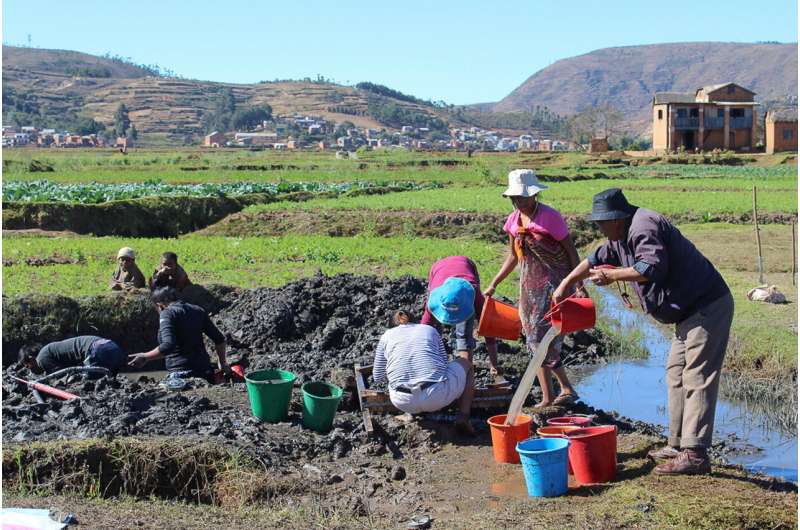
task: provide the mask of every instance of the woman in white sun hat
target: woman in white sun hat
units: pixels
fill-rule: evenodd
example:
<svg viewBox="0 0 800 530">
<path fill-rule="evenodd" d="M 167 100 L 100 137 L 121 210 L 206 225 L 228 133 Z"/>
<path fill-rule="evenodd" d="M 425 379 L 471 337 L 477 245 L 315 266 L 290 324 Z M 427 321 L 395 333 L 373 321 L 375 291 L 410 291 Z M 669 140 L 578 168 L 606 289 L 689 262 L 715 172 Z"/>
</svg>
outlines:
<svg viewBox="0 0 800 530">
<path fill-rule="evenodd" d="M 579 262 L 578 255 L 565 221 L 558 211 L 538 201 L 537 195 L 547 187 L 539 182 L 534 171 L 530 169 L 517 169 L 508 173 L 508 188 L 502 195 L 510 198 L 514 207 L 503 228 L 509 236 L 509 251 L 504 263 L 484 293 L 487 297 L 492 295 L 499 284 L 520 264 L 520 287 L 519 312 L 529 352 L 533 354 L 550 326 L 549 322 L 542 320 L 549 308 L 553 291 Z M 569 404 L 577 400 L 577 394 L 569 381 L 561 362 L 561 337 L 557 337 L 552 343 L 538 376 L 543 395 L 542 400 L 537 406 Z M 561 386 L 560 394 L 554 398 L 551 377 L 553 372 Z"/>
</svg>

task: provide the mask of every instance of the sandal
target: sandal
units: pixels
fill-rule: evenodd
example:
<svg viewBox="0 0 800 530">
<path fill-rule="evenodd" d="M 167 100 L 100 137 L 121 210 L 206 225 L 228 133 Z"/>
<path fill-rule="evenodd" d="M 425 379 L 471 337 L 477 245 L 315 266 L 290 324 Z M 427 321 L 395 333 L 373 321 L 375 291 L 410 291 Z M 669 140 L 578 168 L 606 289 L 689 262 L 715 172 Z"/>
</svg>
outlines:
<svg viewBox="0 0 800 530">
<path fill-rule="evenodd" d="M 578 394 L 571 393 L 569 394 L 562 394 L 553 400 L 553 405 L 570 405 L 575 403 L 579 398 Z"/>
</svg>

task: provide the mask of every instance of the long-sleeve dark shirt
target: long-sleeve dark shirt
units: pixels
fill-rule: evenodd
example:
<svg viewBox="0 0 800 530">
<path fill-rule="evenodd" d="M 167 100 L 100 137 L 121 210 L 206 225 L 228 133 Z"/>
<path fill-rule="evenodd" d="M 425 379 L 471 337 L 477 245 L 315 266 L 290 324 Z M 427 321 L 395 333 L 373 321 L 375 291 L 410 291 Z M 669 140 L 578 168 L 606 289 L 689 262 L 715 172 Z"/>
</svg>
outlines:
<svg viewBox="0 0 800 530">
<path fill-rule="evenodd" d="M 198 306 L 179 301 L 170 305 L 160 312 L 158 340 L 159 344 L 159 350 L 165 357 L 166 368 L 170 371 L 191 370 L 198 372 L 204 372 L 211 369 L 210 361 L 203 340 L 203 334 L 207 335 L 215 344 L 225 343 L 225 337 L 212 322 L 205 310 Z"/>
<path fill-rule="evenodd" d="M 51 373 L 63 368 L 82 365 L 86 357 L 89 353 L 94 342 L 101 339 L 99 336 L 79 336 L 59 341 L 50 343 L 44 346 L 37 355 L 36 359 L 37 365 L 47 373 Z"/>
<path fill-rule="evenodd" d="M 728 293 L 728 287 L 720 274 L 704 255 L 667 219 L 654 211 L 638 208 L 632 217 L 625 238 L 619 241 L 607 241 L 586 258 L 590 265 L 607 264 L 623 267 L 632 267 L 649 281 L 640 283 L 634 282 L 634 289 L 639 297 L 644 310 L 661 323 L 680 322 L 695 312 Z"/>
</svg>

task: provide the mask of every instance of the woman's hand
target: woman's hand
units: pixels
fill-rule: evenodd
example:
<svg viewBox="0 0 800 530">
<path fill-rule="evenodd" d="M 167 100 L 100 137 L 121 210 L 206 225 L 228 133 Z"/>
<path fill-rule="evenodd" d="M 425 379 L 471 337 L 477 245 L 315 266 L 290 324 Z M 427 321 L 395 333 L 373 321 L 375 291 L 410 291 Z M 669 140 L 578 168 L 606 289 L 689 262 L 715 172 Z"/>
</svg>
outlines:
<svg viewBox="0 0 800 530">
<path fill-rule="evenodd" d="M 494 293 L 496 289 L 496 286 L 492 285 L 488 286 L 483 292 L 483 295 L 487 298 L 491 297 Z"/>
<path fill-rule="evenodd" d="M 604 286 L 609 284 L 615 281 L 615 280 L 611 278 L 608 269 L 598 268 L 589 268 L 589 279 L 597 285 L 600 286 Z"/>
<path fill-rule="evenodd" d="M 576 288 L 576 290 L 574 296 L 576 298 L 588 298 L 589 296 L 587 291 L 582 283 L 580 283 Z"/>
</svg>

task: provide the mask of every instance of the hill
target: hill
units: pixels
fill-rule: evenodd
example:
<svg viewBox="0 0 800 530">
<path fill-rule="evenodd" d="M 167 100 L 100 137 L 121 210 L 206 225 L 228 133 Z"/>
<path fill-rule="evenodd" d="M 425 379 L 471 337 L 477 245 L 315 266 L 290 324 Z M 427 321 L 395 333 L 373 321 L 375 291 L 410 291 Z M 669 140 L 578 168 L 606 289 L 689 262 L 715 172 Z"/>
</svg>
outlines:
<svg viewBox="0 0 800 530">
<path fill-rule="evenodd" d="M 170 140 L 182 139 L 187 136 L 203 134 L 202 116 L 213 109 L 217 95 L 225 88 L 232 90 L 237 106 L 257 106 L 267 102 L 277 115 L 300 113 L 318 115 L 337 122 L 350 121 L 359 126 L 376 128 L 399 127 L 404 120 L 419 125 L 428 122 L 441 126 L 446 113 L 430 104 L 408 97 L 401 99 L 384 95 L 368 90 L 320 81 L 289 81 L 237 84 L 185 79 L 160 75 L 158 68 L 131 64 L 112 58 L 98 57 L 78 52 L 3 46 L 4 119 L 13 111 L 22 112 L 25 117 L 37 117 L 42 122 L 63 123 L 63 116 L 89 117 L 108 126 L 112 125 L 114 111 L 121 102 L 130 109 L 130 119 L 140 133 L 165 136 Z"/>
<path fill-rule="evenodd" d="M 559 114 L 569 115 L 598 104 L 608 103 L 625 113 L 629 128 L 641 131 L 648 130 L 650 123 L 650 106 L 653 95 L 658 91 L 692 92 L 702 86 L 725 82 L 736 82 L 756 92 L 759 102 L 796 98 L 798 90 L 797 77 L 798 61 L 797 44 L 759 44 L 698 42 L 661 44 L 600 49 L 587 54 L 561 60 L 535 73 L 503 99 L 490 107 L 493 112 L 511 112 L 528 110 L 537 105 L 544 106 Z"/>
</svg>

